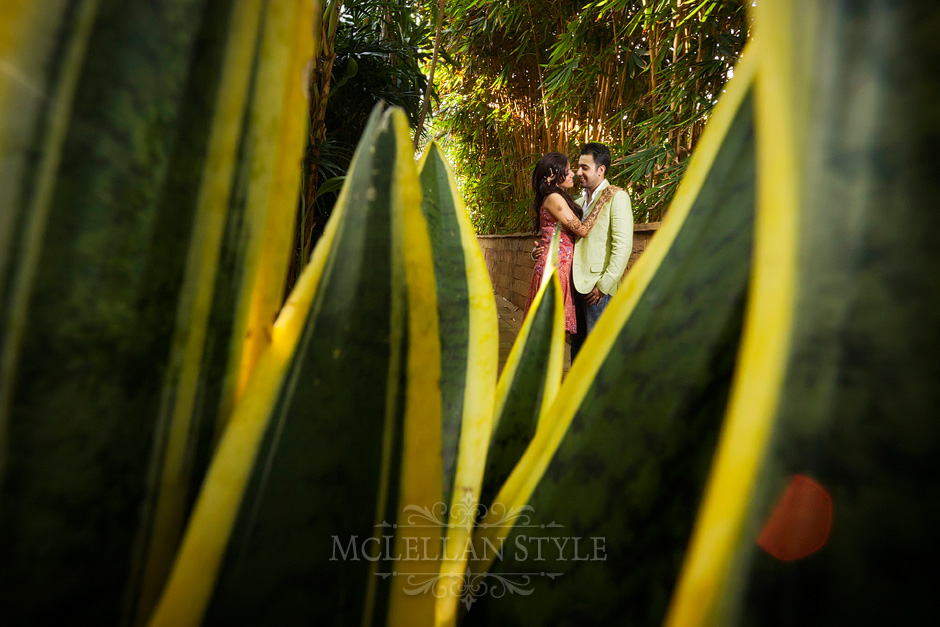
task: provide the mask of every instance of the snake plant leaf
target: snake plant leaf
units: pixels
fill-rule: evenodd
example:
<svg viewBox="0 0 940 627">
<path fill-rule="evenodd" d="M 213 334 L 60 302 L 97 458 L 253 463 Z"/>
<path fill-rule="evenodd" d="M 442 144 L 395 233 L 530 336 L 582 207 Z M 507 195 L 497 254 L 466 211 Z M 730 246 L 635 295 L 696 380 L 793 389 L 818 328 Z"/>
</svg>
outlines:
<svg viewBox="0 0 940 627">
<path fill-rule="evenodd" d="M 67 127 L 81 63 L 97 9 L 97 2 L 86 2 L 76 7 L 70 33 L 62 31 L 66 15 L 63 0 L 32 1 L 28 0 L 12 0 L 0 6 L 0 56 L 5 68 L 0 81 L 0 218 L 0 320 L 4 320 L 14 313 L 10 309 L 15 282 L 13 278 L 21 264 L 13 262 L 23 253 L 22 247 L 32 231 L 34 238 L 40 236 L 47 214 L 49 186 L 41 186 L 30 196 L 30 183 L 36 175 L 29 170 L 41 169 L 44 173 L 38 178 L 48 180 L 60 161 L 63 135 Z M 34 160 L 35 142 L 43 142 L 42 159 Z M 47 70 L 51 67 L 62 67 L 58 76 Z M 0 335 L 0 350 L 8 338 Z"/>
<path fill-rule="evenodd" d="M 456 480 L 458 452 L 462 426 L 491 420 L 498 356 L 498 330 L 491 283 L 464 204 L 457 188 L 453 173 L 437 143 L 433 141 L 419 163 L 420 178 L 423 192 L 422 209 L 427 221 L 433 249 L 442 353 L 449 357 L 443 368 L 441 383 L 443 432 L 443 502 L 450 503 Z"/>
<path fill-rule="evenodd" d="M 550 278 L 551 270 L 557 270 L 559 254 L 559 246 L 561 227 L 560 223 L 555 225 L 550 243 L 550 246 L 546 260 L 545 268 L 541 280 L 541 284 L 546 283 Z"/>
<path fill-rule="evenodd" d="M 671 625 L 736 624 L 929 624 L 936 620 L 935 559 L 938 549 L 937 454 L 940 450 L 938 332 L 940 217 L 936 212 L 940 191 L 934 148 L 940 127 L 940 87 L 930 60 L 938 58 L 940 9 L 934 2 L 897 3 L 760 2 L 756 14 L 760 50 L 759 163 L 762 171 L 754 296 L 749 306 L 749 325 L 725 432 L 671 613 Z M 810 481 L 822 498 L 792 498 L 794 485 Z"/>
<path fill-rule="evenodd" d="M 61 3 L 50 0 L 45 2 L 8 2 L 0 10 L 0 56 L 5 68 L 0 80 L 0 188 L 3 192 L 0 196 L 0 317 L 5 331 L 0 337 L 3 372 L 12 379 L 17 365 L 17 355 L 30 287 L 34 276 L 49 213 L 50 197 L 54 190 L 56 170 L 60 167 L 64 141 L 72 117 L 74 98 L 98 9 L 98 2 L 85 2 L 76 7 L 74 22 L 67 25 Z M 9 405 L 9 387 L 0 389 L 0 403 Z M 59 68 L 57 73 L 50 72 L 49 68 Z"/>
<path fill-rule="evenodd" d="M 161 416 L 163 437 L 159 475 L 146 507 L 153 509 L 152 524 L 140 537 L 146 544 L 139 567 L 142 579 L 137 622 L 142 622 L 149 616 L 165 583 L 185 524 L 220 431 L 229 416 L 231 400 L 225 397 L 224 372 L 243 365 L 243 330 L 237 327 L 237 312 L 257 300 L 262 291 L 245 277 L 263 278 L 275 286 L 287 269 L 267 262 L 253 269 L 251 259 L 263 257 L 264 249 L 284 247 L 284 220 L 270 222 L 273 208 L 293 207 L 300 178 L 295 164 L 303 148 L 304 132 L 291 122 L 305 113 L 299 81 L 289 80 L 311 52 L 310 33 L 300 25 L 310 22 L 311 2 L 269 4 L 253 1 L 234 4 L 230 19 L 216 109 L 204 163 L 197 210 L 170 358 L 175 366 L 165 380 Z M 267 83 L 286 83 L 289 88 L 279 90 L 280 98 L 270 98 Z M 271 128 L 279 128 L 280 144 L 257 139 L 271 135 Z M 243 231 L 261 233 L 265 237 L 242 237 Z M 275 190 L 270 201 L 258 188 Z M 261 55 L 261 60 L 253 65 L 254 56 Z M 271 289 L 265 297 L 276 299 Z"/>
<path fill-rule="evenodd" d="M 378 108 L 373 114 L 325 233 L 290 305 L 279 321 L 272 340 L 238 405 L 207 476 L 172 576 L 151 624 L 180 625 L 282 622 L 382 624 L 433 623 L 434 596 L 408 595 L 404 587 L 411 572 L 437 572 L 440 558 L 436 555 L 406 563 L 393 561 L 413 536 L 433 546 L 440 543 L 440 529 L 407 525 L 406 506 L 431 509 L 441 500 L 440 421 L 440 355 L 432 255 L 405 115 L 395 108 L 382 115 Z"/>
<path fill-rule="evenodd" d="M 265 17 L 258 54 L 260 62 L 253 80 L 252 106 L 249 111 L 248 128 L 249 134 L 241 148 L 246 154 L 248 184 L 243 191 L 249 211 L 246 226 L 240 235 L 245 238 L 240 293 L 233 321 L 233 333 L 235 345 L 231 347 L 220 410 L 220 431 L 224 426 L 232 406 L 244 388 L 258 358 L 270 342 L 272 325 L 282 305 L 290 256 L 283 251 L 290 250 L 301 174 L 297 164 L 306 146 L 307 104 L 304 95 L 303 71 L 315 48 L 310 34 L 314 11 L 322 5 L 322 1 L 290 0 L 286 2 L 264 3 Z"/>
<path fill-rule="evenodd" d="M 755 166 L 752 90 L 755 56 L 746 53 L 707 127 L 665 222 L 594 329 L 527 450 L 495 500 L 515 518 L 499 520 L 495 508 L 481 523 L 502 528 L 492 544 L 502 552 L 488 573 L 473 573 L 477 589 L 492 592 L 472 598 L 466 625 L 511 624 L 523 617 L 529 625 L 588 624 L 654 624 L 662 620 L 692 526 L 724 410 L 741 329 L 753 234 Z"/>
<path fill-rule="evenodd" d="M 555 398 L 560 385 L 564 359 L 564 303 L 556 266 L 560 229 L 556 226 L 539 289 L 519 332 L 497 384 L 493 424 L 493 433 L 487 455 L 487 462 L 480 504 L 488 508 L 534 435 L 541 418 L 545 415 Z"/>
<path fill-rule="evenodd" d="M 440 582 L 438 615 L 442 625 L 456 620 L 456 608 L 462 575 L 466 567 L 466 550 L 478 502 L 486 452 L 490 440 L 498 357 L 498 326 L 492 290 L 484 260 L 450 166 L 436 142 L 432 142 L 419 164 L 423 198 L 422 209 L 426 219 L 433 248 L 441 349 L 447 357 L 441 372 L 443 486 L 441 503 L 447 505 L 448 523 Z"/>
<path fill-rule="evenodd" d="M 255 57 L 254 28 L 239 29 L 229 3 L 180 0 L 156 5 L 76 2 L 63 21 L 51 2 L 36 3 L 21 42 L 28 52 L 7 57 L 30 61 L 3 74 L 4 119 L 35 126 L 36 160 L 22 158 L 23 144 L 4 126 L 1 140 L 11 184 L 16 245 L 4 253 L 2 384 L 0 391 L 0 525 L 4 619 L 13 623 L 70 622 L 105 624 L 131 619 L 143 608 L 141 587 L 156 591 L 175 548 L 175 535 L 202 474 L 189 456 L 198 443 L 211 440 L 214 424 L 204 429 L 194 415 L 203 389 L 202 354 L 209 332 L 204 314 L 211 301 L 220 230 L 227 217 L 234 147 L 242 125 L 244 84 L 221 85 L 223 76 L 231 77 L 233 60 L 226 53 L 247 38 L 247 61 Z M 35 78 L 51 94 L 31 122 L 6 109 L 23 103 L 7 96 Z M 44 58 L 32 40 L 52 36 L 54 52 Z M 4 4 L 5 15 L 22 3 Z"/>
<path fill-rule="evenodd" d="M 474 531 L 472 555 L 478 556 L 470 562 L 471 584 L 479 580 L 475 576 L 486 572 L 496 555 L 490 548 L 498 545 L 504 537 L 502 524 L 507 520 L 513 520 L 514 512 L 494 500 L 529 444 L 557 394 L 561 381 L 564 356 L 564 318 L 563 295 L 556 269 L 546 265 L 546 272 L 552 273 L 548 281 L 544 280 L 511 351 L 497 387 L 497 396 L 493 435 L 487 455 L 487 463 L 481 495 L 481 516 L 488 522 Z"/>
</svg>

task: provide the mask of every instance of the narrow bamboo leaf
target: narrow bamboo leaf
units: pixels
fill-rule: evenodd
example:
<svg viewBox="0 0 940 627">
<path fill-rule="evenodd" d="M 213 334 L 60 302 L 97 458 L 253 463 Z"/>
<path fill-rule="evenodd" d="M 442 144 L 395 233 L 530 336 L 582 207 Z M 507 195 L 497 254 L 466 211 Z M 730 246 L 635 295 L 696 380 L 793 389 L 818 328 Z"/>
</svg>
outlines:
<svg viewBox="0 0 940 627">
<path fill-rule="evenodd" d="M 532 594 L 478 597 L 465 618 L 468 625 L 503 624 L 525 615 L 527 624 L 654 624 L 662 620 L 691 528 L 725 404 L 741 328 L 753 230 L 755 171 L 752 96 L 754 61 L 746 56 L 709 124 L 662 229 L 596 325 L 534 439 L 495 501 L 516 518 L 499 520 L 492 511 L 482 523 L 502 526 L 493 545 L 502 550 L 501 558 L 481 580 L 489 586 L 524 585 Z"/>
<path fill-rule="evenodd" d="M 4 337 L 17 339 L 5 344 L 2 387 L 0 513 L 4 620 L 16 624 L 67 622 L 109 624 L 132 618 L 136 576 L 129 571 L 152 512 L 145 504 L 147 487 L 161 461 L 150 454 L 157 449 L 162 394 L 177 365 L 168 358 L 181 301 L 198 188 L 219 76 L 220 47 L 229 23 L 225 2 L 178 1 L 159 5 L 74 3 L 62 28 L 62 56 L 44 60 L 52 77 L 51 101 L 37 134 L 37 167 L 22 169 L 21 189 L 29 189 L 29 226 L 16 235 L 24 240 L 10 267 L 15 280 L 12 317 L 4 319 Z"/>
<path fill-rule="evenodd" d="M 438 617 L 443 624 L 456 619 L 456 605 L 466 561 L 466 549 L 479 497 L 484 462 L 491 431 L 494 392 L 498 365 L 498 327 L 492 288 L 481 252 L 451 170 L 437 144 L 433 142 L 420 163 L 424 215 L 427 219 L 434 255 L 442 354 L 448 356 L 441 377 L 443 479 L 442 504 L 448 504 L 449 522 L 442 573 Z"/>
<path fill-rule="evenodd" d="M 403 527 L 402 503 L 431 509 L 440 499 L 440 366 L 430 242 L 420 209 L 420 192 L 404 113 L 393 109 L 384 116 L 374 113 L 330 222 L 330 238 L 318 246 L 311 264 L 322 268 L 301 337 L 281 385 L 273 361 L 263 361 L 242 400 L 211 467 L 172 576 L 152 624 L 161 625 L 245 622 L 384 623 L 391 610 L 424 614 L 418 624 L 431 622 L 433 599 L 416 599 L 410 608 L 403 597 L 406 580 L 392 575 L 392 546 L 400 550 L 409 531 L 395 535 L 392 524 Z M 436 528 L 421 534 L 431 545 L 440 535 Z M 436 570 L 439 558 L 435 557 L 422 567 Z M 283 354 L 279 334 L 271 351 Z M 288 318 L 296 323 L 299 311 L 292 309 Z M 310 289 L 312 284 L 302 277 L 301 288 Z"/>
<path fill-rule="evenodd" d="M 345 180 L 345 176 L 338 176 L 328 179 L 318 186 L 316 199 L 327 193 L 335 193 L 340 190 Z"/>
<path fill-rule="evenodd" d="M 940 515 L 935 499 L 940 431 L 937 420 L 940 337 L 937 320 L 940 285 L 935 269 L 940 253 L 940 219 L 935 211 L 940 193 L 935 159 L 929 158 L 940 124 L 936 111 L 940 92 L 930 60 L 937 58 L 940 11 L 933 2 L 828 4 L 768 2 L 756 12 L 761 47 L 760 149 L 762 181 L 755 299 L 748 305 L 752 322 L 721 449 L 714 468 L 683 581 L 673 605 L 674 624 L 928 624 L 936 618 L 934 556 Z M 826 506 L 793 508 L 780 500 L 796 474 L 810 478 L 831 504 L 831 529 L 818 520 L 827 537 L 800 523 Z M 780 294 L 765 304 L 757 297 L 780 289 Z M 694 614 L 686 609 L 694 597 L 700 607 Z M 901 75 L 883 69 L 903 66 Z M 725 513 L 719 529 L 716 508 Z M 803 73 L 810 59 L 813 74 Z"/>
</svg>

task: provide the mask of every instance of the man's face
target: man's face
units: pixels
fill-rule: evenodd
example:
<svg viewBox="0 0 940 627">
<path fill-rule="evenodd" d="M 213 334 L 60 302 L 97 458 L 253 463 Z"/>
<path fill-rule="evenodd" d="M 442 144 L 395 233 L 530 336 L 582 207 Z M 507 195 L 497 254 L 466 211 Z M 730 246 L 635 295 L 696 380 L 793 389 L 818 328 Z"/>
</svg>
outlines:
<svg viewBox="0 0 940 627">
<path fill-rule="evenodd" d="M 578 175 L 581 186 L 588 189 L 593 190 L 601 183 L 604 178 L 606 168 L 603 166 L 596 166 L 593 155 L 587 154 L 580 155 L 578 163 Z"/>
</svg>

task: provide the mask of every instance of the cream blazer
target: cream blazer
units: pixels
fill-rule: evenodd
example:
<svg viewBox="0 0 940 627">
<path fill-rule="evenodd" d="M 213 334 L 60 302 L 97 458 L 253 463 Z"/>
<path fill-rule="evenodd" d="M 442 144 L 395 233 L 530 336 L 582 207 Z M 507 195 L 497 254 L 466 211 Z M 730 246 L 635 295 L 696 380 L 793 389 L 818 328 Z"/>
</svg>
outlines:
<svg viewBox="0 0 940 627">
<path fill-rule="evenodd" d="M 596 286 L 605 294 L 612 295 L 616 293 L 623 275 L 633 247 L 633 219 L 630 198 L 624 190 L 614 195 L 595 223 L 587 237 L 578 239 L 575 245 L 572 268 L 572 275 L 575 288 L 582 294 L 587 294 Z M 584 210 L 584 196 L 577 199 L 576 204 L 581 207 L 585 217 L 589 215 L 602 190 L 610 184 L 605 178 L 594 192 L 591 204 Z"/>
</svg>

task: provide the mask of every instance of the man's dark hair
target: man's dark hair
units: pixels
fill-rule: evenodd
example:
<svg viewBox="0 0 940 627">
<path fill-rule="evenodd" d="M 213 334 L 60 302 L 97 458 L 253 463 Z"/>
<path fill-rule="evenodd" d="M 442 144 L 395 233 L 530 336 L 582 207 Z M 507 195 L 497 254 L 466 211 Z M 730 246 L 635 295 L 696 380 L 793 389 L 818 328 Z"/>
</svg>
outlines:
<svg viewBox="0 0 940 627">
<path fill-rule="evenodd" d="M 605 176 L 608 176 L 611 163 L 611 153 L 609 149 L 606 145 L 594 142 L 583 144 L 579 155 L 591 155 L 594 161 L 596 166 L 605 166 Z"/>
</svg>

